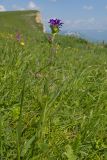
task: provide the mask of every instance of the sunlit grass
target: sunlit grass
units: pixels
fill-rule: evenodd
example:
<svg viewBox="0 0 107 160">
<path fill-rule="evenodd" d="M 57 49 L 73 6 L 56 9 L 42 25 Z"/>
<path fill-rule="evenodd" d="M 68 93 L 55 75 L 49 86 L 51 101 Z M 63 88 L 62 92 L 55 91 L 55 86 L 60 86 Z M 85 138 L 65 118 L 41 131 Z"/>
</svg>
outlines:
<svg viewBox="0 0 107 160">
<path fill-rule="evenodd" d="M 4 37 L 8 36 L 12 34 L 15 38 L 15 33 L 7 29 L 6 31 L 1 33 L 3 36 L 0 42 L 0 62 L 1 60 L 0 69 L 0 77 L 1 81 L 0 86 L 1 103 L 0 112 L 0 153 L 1 159 L 14 160 L 29 160 L 27 159 L 36 160 L 92 160 L 107 160 L 107 136 L 106 132 L 107 128 L 107 57 L 107 51 L 106 47 L 88 42 L 84 40 L 73 37 L 65 36 L 57 36 L 55 40 L 58 46 L 57 52 L 52 63 L 49 63 L 50 53 L 50 46 L 46 38 L 46 35 L 37 30 L 31 30 L 31 27 L 23 33 L 23 26 L 21 31 L 26 44 L 22 46 L 14 39 Z"/>
</svg>

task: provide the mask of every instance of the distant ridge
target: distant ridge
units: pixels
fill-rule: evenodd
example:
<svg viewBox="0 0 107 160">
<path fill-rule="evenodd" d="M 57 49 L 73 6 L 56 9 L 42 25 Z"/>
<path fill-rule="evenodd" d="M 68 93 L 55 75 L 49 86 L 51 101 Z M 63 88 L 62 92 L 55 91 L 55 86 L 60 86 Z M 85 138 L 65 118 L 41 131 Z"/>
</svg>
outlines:
<svg viewBox="0 0 107 160">
<path fill-rule="evenodd" d="M 89 40 L 93 42 L 100 42 L 104 41 L 107 42 L 107 30 L 91 30 L 85 29 L 87 30 L 79 30 L 73 31 L 75 30 L 71 31 L 73 30 L 64 30 L 62 33 L 62 34 L 72 36 L 83 38 Z"/>
</svg>

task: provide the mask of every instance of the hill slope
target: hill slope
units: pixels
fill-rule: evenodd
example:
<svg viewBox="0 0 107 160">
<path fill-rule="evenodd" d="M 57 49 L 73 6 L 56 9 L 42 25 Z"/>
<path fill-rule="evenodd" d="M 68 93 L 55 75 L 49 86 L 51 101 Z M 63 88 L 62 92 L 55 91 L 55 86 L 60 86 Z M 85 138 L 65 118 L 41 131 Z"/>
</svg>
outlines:
<svg viewBox="0 0 107 160">
<path fill-rule="evenodd" d="M 28 30 L 28 31 L 32 29 L 39 28 L 42 30 L 43 29 L 43 25 L 41 24 L 37 24 L 35 20 L 36 16 L 38 15 L 39 11 L 32 11 L 28 10 L 30 11 L 17 11 L 5 12 L 1 12 L 0 15 L 0 31 L 4 31 L 2 30 L 6 31 L 6 30 L 14 32 L 13 31 L 21 30 L 23 31 Z"/>
<path fill-rule="evenodd" d="M 53 48 L 49 45 L 46 35 L 40 31 L 34 21 L 34 18 L 29 16 L 28 11 L 20 12 L 12 12 L 0 13 L 0 77 L 1 81 L 0 86 L 0 96 L 1 94 L 0 103 L 0 158 L 10 160 L 55 160 L 106 160 L 107 158 L 107 111 L 107 50 L 106 46 L 92 44 L 82 39 L 69 36 L 56 36 Z M 16 31 L 20 32 L 21 37 L 20 41 L 16 40 Z M 36 12 L 29 11 L 30 15 Z"/>
</svg>

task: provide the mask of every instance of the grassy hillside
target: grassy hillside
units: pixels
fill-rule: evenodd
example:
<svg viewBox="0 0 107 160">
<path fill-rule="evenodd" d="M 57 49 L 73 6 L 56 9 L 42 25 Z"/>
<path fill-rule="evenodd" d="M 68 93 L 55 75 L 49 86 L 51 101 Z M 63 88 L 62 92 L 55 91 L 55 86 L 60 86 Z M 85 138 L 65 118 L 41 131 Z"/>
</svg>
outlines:
<svg viewBox="0 0 107 160">
<path fill-rule="evenodd" d="M 3 31 L 13 31 L 11 32 L 18 30 L 18 29 L 22 31 L 24 31 L 33 29 L 37 28 L 36 29 L 39 27 L 35 25 L 35 18 L 38 12 L 39 11 L 32 11 L 28 10 L 30 11 L 20 11 L 2 12 L 0 14 L 0 30 Z"/>
<path fill-rule="evenodd" d="M 41 32 L 39 26 L 35 23 L 34 19 L 31 15 L 35 13 L 34 11 L 21 11 L 19 12 L 4 12 L 0 13 L 0 78 L 1 80 L 0 87 L 0 154 L 1 160 L 107 160 L 107 48 L 103 45 L 92 44 L 82 39 L 68 36 L 57 36 L 55 40 L 56 41 L 57 53 L 51 56 L 51 48 L 46 35 Z M 21 35 L 21 40 L 25 45 L 21 45 L 15 38 L 17 30 Z"/>
</svg>

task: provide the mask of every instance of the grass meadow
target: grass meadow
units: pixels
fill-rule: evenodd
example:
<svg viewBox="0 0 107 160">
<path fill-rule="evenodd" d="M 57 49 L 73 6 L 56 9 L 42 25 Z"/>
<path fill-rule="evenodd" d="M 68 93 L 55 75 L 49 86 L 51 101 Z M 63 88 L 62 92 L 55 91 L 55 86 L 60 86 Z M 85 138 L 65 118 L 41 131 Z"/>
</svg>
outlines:
<svg viewBox="0 0 107 160">
<path fill-rule="evenodd" d="M 58 35 L 55 40 L 57 45 L 57 52 L 52 59 L 50 52 L 51 49 L 47 39 L 47 35 L 41 31 L 42 25 L 35 24 L 33 14 L 37 12 L 31 11 L 18 12 L 5 12 L 0 13 L 0 90 L 0 160 L 107 160 L 107 46 L 100 44 L 94 44 L 83 39 L 70 36 L 64 36 Z M 24 45 L 22 45 L 15 40 L 15 35 L 18 30 L 21 34 Z M 49 63 L 51 58 L 53 62 Z"/>
</svg>

